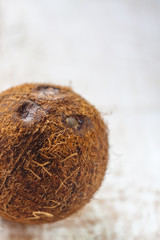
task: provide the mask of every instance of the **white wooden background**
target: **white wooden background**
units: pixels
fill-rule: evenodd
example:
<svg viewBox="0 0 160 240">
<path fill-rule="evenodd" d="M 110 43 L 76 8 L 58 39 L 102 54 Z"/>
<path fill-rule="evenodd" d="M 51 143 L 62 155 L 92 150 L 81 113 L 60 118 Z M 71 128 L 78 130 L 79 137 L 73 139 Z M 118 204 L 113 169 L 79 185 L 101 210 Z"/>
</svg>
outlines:
<svg viewBox="0 0 160 240">
<path fill-rule="evenodd" d="M 92 103 L 103 113 L 105 120 L 109 125 L 110 131 L 110 161 L 107 173 L 102 186 L 89 204 L 79 213 L 67 219 L 54 224 L 38 226 L 27 226 L 10 223 L 0 219 L 0 240 L 93 240 L 160 240 L 160 234 L 160 95 L 160 0 L 154 0 L 33 0 L 0 0 L 0 90 L 25 82 L 49 82 L 72 86 L 74 90 L 81 94 Z"/>
</svg>

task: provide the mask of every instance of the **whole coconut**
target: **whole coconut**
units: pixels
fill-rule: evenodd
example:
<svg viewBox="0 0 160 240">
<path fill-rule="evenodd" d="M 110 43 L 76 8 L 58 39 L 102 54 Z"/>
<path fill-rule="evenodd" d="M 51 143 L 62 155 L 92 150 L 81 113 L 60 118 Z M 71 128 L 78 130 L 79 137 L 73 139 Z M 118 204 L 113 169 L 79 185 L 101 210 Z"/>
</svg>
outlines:
<svg viewBox="0 0 160 240">
<path fill-rule="evenodd" d="M 24 84 L 10 89 L 0 94 L 0 215 L 5 218 L 12 221 L 29 224 L 53 222 L 65 218 L 80 209 L 88 202 L 99 187 L 104 177 L 108 160 L 108 147 L 107 128 L 98 111 L 84 99 L 69 88 L 50 84 Z"/>
</svg>

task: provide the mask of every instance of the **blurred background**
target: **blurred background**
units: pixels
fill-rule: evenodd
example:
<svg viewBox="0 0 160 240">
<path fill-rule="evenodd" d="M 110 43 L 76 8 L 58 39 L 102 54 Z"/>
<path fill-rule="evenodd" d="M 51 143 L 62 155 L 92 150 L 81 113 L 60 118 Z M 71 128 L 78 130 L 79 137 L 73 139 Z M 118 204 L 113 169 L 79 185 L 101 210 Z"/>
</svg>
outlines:
<svg viewBox="0 0 160 240">
<path fill-rule="evenodd" d="M 110 129 L 110 159 L 107 173 L 100 189 L 88 205 L 79 213 L 65 220 L 50 225 L 26 226 L 7 222 L 0 218 L 0 240 L 53 240 L 127 240 L 160 240 L 160 234 L 160 0 L 154 0 L 58 0 L 0 0 L 0 91 L 4 90 L 12 86 L 27 82 L 39 82 L 52 83 L 70 86 L 99 109 Z"/>
</svg>

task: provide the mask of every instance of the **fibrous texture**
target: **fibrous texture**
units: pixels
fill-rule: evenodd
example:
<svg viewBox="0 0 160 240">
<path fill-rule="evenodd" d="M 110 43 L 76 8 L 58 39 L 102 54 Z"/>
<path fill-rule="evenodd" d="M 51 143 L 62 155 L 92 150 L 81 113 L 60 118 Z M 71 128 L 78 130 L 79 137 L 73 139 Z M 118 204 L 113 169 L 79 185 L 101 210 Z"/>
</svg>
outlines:
<svg viewBox="0 0 160 240">
<path fill-rule="evenodd" d="M 108 146 L 107 129 L 98 111 L 84 99 L 69 88 L 50 84 L 24 84 L 10 89 L 0 94 L 0 215 L 6 219 L 18 222 L 30 224 L 53 222 L 65 218 L 78 210 L 88 202 L 99 187 L 103 179 L 105 173 L 108 160 Z"/>
</svg>

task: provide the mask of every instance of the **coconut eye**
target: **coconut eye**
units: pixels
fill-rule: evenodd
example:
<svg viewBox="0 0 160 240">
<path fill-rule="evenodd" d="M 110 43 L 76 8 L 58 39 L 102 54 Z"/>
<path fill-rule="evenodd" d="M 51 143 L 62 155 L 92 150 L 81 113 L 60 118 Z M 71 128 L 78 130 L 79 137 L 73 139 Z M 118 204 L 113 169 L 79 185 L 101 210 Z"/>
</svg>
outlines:
<svg viewBox="0 0 160 240">
<path fill-rule="evenodd" d="M 41 85 L 43 86 L 38 86 L 36 89 L 37 92 L 38 90 L 39 94 L 44 95 L 55 95 L 59 93 L 60 89 L 55 87 L 49 86 L 45 86 Z"/>
<path fill-rule="evenodd" d="M 19 107 L 17 111 L 18 114 L 23 120 L 24 121 L 28 122 L 32 120 L 37 113 L 38 110 L 42 108 L 41 107 L 32 101 L 28 100 L 28 101 L 23 102 Z"/>
<path fill-rule="evenodd" d="M 67 120 L 66 121 L 69 126 L 75 129 L 78 129 L 76 128 L 80 127 L 80 123 L 78 121 L 75 117 L 69 117 L 65 119 Z"/>
<path fill-rule="evenodd" d="M 68 127 L 72 128 L 75 134 L 81 135 L 85 135 L 87 132 L 92 130 L 93 126 L 92 122 L 90 118 L 84 115 L 75 114 L 77 115 L 74 115 L 66 116 L 64 114 L 62 120 L 64 124 Z"/>
<path fill-rule="evenodd" d="M 65 123 L 70 127 L 75 130 L 80 130 L 84 127 L 82 126 L 85 125 L 85 117 L 80 115 L 74 115 L 70 116 L 67 116 L 65 119 Z"/>
</svg>

